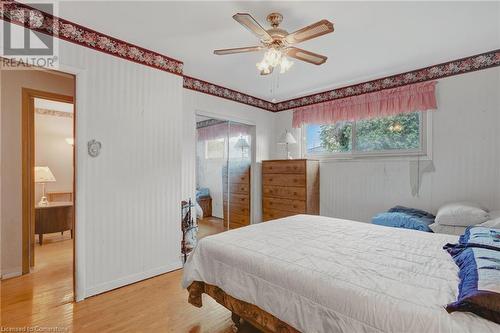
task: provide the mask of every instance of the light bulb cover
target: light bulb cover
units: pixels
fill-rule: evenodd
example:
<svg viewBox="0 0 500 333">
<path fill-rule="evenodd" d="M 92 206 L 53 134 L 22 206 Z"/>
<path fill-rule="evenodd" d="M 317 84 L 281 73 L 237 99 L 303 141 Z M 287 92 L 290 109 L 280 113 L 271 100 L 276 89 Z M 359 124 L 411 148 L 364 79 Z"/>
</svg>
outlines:
<svg viewBox="0 0 500 333">
<path fill-rule="evenodd" d="M 281 58 L 280 67 L 280 73 L 283 74 L 286 72 L 293 66 L 294 62 L 289 60 L 287 57 L 283 57 Z"/>
</svg>

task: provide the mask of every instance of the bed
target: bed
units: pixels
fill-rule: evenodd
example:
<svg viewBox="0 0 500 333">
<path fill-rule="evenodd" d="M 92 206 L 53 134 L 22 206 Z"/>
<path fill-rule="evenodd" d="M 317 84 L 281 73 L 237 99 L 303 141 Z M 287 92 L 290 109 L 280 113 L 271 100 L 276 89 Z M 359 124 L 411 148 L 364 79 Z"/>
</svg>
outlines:
<svg viewBox="0 0 500 333">
<path fill-rule="evenodd" d="M 201 307 L 201 294 L 206 293 L 231 310 L 236 323 L 242 317 L 265 332 L 493 332 L 499 332 L 500 325 L 466 312 L 447 313 L 444 306 L 456 299 L 458 291 L 458 269 L 448 253 L 442 249 L 444 244 L 456 242 L 456 236 L 385 227 L 353 221 L 316 216 L 298 215 L 255 225 L 204 238 L 190 256 L 184 269 L 183 286 L 190 291 L 189 302 Z"/>
</svg>

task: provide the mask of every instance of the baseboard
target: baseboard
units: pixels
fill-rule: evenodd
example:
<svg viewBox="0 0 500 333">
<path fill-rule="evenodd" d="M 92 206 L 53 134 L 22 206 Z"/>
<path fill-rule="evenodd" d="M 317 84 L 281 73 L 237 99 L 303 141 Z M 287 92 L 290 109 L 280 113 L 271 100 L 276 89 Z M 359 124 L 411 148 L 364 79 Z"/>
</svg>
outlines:
<svg viewBox="0 0 500 333">
<path fill-rule="evenodd" d="M 178 261 L 165 266 L 159 267 L 148 271 L 130 275 L 119 279 L 108 282 L 86 289 L 85 298 L 103 293 L 114 289 L 138 282 L 149 278 L 176 270 L 182 268 L 182 261 Z"/>
<path fill-rule="evenodd" d="M 4 280 L 20 276 L 22 275 L 22 269 L 21 267 L 17 267 L 17 268 L 10 270 L 5 271 L 1 273 L 1 280 Z"/>
</svg>

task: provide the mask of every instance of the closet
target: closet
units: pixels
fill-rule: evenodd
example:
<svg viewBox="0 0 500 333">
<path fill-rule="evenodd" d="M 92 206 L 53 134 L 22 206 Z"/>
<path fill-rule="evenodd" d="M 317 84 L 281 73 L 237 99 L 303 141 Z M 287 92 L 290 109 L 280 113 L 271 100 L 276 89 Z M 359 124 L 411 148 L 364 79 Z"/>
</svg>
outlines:
<svg viewBox="0 0 500 333">
<path fill-rule="evenodd" d="M 248 225 L 251 223 L 251 182 L 252 160 L 252 134 L 254 126 L 216 118 L 197 115 L 196 120 L 197 135 L 196 158 L 197 210 L 201 211 L 198 215 L 199 235 L 203 236 Z"/>
</svg>

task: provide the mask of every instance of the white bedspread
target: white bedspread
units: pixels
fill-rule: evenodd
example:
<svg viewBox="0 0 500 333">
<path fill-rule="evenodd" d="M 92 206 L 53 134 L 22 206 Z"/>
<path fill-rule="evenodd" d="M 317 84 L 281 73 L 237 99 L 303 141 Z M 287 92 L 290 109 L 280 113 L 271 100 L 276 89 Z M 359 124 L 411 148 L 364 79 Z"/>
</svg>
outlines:
<svg viewBox="0 0 500 333">
<path fill-rule="evenodd" d="M 316 216 L 299 215 L 234 230 L 202 239 L 184 267 L 183 287 L 187 287 L 194 281 L 202 281 L 219 287 L 234 297 L 256 305 L 303 332 L 454 332 L 500 332 L 500 326 L 470 313 L 447 313 L 443 306 L 455 300 L 458 292 L 458 269 L 449 255 L 441 247 L 448 242 L 456 242 L 457 237 L 453 236 L 379 226 L 365 223 Z"/>
</svg>

